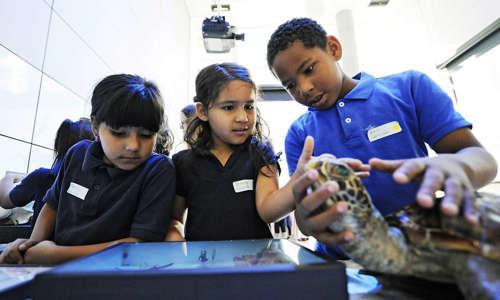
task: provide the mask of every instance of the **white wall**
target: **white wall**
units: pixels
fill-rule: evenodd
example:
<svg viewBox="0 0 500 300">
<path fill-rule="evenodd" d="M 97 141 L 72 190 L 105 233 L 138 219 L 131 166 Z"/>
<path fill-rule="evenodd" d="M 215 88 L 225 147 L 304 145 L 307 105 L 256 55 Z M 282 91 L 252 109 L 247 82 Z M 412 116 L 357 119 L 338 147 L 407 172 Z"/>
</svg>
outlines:
<svg viewBox="0 0 500 300">
<path fill-rule="evenodd" d="M 477 0 L 473 1 L 461 0 L 418 0 L 419 5 L 424 23 L 427 29 L 427 33 L 429 40 L 428 47 L 432 49 L 433 56 L 432 57 L 436 65 L 443 62 L 454 54 L 458 48 L 487 26 L 500 17 L 500 1 L 496 0 Z"/>
<path fill-rule="evenodd" d="M 178 113 L 185 103 L 188 93 L 190 26 L 189 14 L 184 1 L 142 0 L 108 0 L 104 1 L 94 0 L 79 1 L 75 0 L 22 0 L 18 1 L 0 0 L 0 97 L 1 101 L 0 120 L 0 143 L 2 154 L 0 158 L 0 177 L 8 170 L 26 172 L 39 167 L 50 167 L 53 158 L 51 149 L 57 128 L 65 118 L 76 119 L 90 114 L 89 98 L 94 85 L 105 76 L 115 73 L 130 73 L 140 75 L 157 83 L 164 97 L 170 125 L 176 135 L 180 136 Z"/>
</svg>

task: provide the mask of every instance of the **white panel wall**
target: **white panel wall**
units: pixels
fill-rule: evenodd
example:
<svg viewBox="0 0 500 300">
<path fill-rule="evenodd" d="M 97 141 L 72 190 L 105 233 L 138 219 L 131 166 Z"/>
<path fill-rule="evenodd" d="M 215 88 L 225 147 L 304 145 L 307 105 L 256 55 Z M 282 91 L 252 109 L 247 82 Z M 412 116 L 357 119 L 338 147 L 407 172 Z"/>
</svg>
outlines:
<svg viewBox="0 0 500 300">
<path fill-rule="evenodd" d="M 28 162 L 30 149 L 30 145 L 26 143 L 1 136 L 0 137 L 0 149 L 2 149 L 2 154 L 1 158 L 2 178 L 6 170 L 18 172 L 26 172 L 28 166 Z"/>
<path fill-rule="evenodd" d="M 42 78 L 42 83 L 39 98 L 39 102 L 37 115 L 33 138 L 33 143 L 39 145 L 50 148 L 53 147 L 55 135 L 61 123 L 66 119 L 74 120 L 75 121 L 84 116 L 84 106 L 85 102 L 80 98 L 49 77 L 45 75 Z M 53 115 L 55 110 L 58 115 Z"/>
<path fill-rule="evenodd" d="M 0 118 L 0 134 L 12 137 L 26 141 L 30 141 L 32 135 L 34 119 L 36 112 L 37 99 L 40 85 L 41 75 L 39 71 L 17 56 L 6 48 L 0 47 L 0 97 L 1 101 Z"/>
<path fill-rule="evenodd" d="M 38 69 L 42 69 L 44 51 L 47 34 L 50 15 L 50 6 L 47 2 L 40 0 L 22 0 L 18 1 L 0 0 L 0 39 L 1 45 L 9 50 Z"/>
<path fill-rule="evenodd" d="M 49 168 L 52 166 L 54 159 L 54 153 L 52 150 L 33 145 L 31 151 L 30 156 L 29 167 L 28 172 L 31 172 L 36 169 L 41 168 Z"/>
<path fill-rule="evenodd" d="M 23 172 L 31 171 L 39 167 L 50 167 L 53 159 L 52 149 L 57 128 L 66 117 L 75 120 L 90 114 L 89 97 L 94 86 L 103 77 L 113 73 L 129 73 L 141 75 L 157 83 L 165 98 L 167 114 L 173 117 L 171 123 L 179 143 L 180 133 L 178 127 L 180 110 L 186 103 L 188 92 L 190 18 L 184 1 L 140 0 L 123 1 L 119 0 L 100 1 L 96 0 L 81 1 L 71 0 L 22 0 L 18 1 L 0 0 L 0 143 L 2 154 L 0 158 L 0 177 L 8 170 Z"/>
<path fill-rule="evenodd" d="M 44 72 L 49 76 L 55 79 L 68 89 L 72 91 L 84 99 L 89 97 L 95 83 L 105 76 L 113 72 L 80 37 L 69 27 L 69 23 L 64 22 L 55 12 L 52 16 L 51 25 L 48 41 Z"/>
</svg>

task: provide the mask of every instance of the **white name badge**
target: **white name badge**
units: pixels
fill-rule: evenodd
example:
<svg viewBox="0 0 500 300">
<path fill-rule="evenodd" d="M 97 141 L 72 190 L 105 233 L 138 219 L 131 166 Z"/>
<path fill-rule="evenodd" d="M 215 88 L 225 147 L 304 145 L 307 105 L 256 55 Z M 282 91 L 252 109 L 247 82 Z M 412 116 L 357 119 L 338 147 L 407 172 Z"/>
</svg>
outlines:
<svg viewBox="0 0 500 300">
<path fill-rule="evenodd" d="M 85 187 L 73 182 L 71 182 L 69 187 L 67 191 L 67 193 L 72 195 L 82 200 L 84 200 L 86 195 L 88 191 L 88 188 Z"/>
<path fill-rule="evenodd" d="M 233 182 L 233 186 L 236 193 L 244 192 L 245 191 L 249 191 L 253 190 L 253 179 L 245 179 L 247 180 L 242 180 Z"/>
<path fill-rule="evenodd" d="M 401 132 L 402 130 L 398 122 L 397 121 L 393 121 L 371 129 L 367 133 L 369 141 L 372 142 L 385 137 Z"/>
</svg>

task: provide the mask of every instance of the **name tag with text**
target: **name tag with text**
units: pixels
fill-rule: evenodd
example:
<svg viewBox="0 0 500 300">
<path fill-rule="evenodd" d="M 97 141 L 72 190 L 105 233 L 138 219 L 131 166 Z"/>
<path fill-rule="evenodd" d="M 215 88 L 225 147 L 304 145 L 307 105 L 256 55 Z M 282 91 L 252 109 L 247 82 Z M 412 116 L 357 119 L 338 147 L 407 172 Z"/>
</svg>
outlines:
<svg viewBox="0 0 500 300">
<path fill-rule="evenodd" d="M 398 133 L 402 131 L 402 129 L 397 121 L 393 121 L 371 129 L 367 133 L 369 141 L 372 142 L 385 137 Z"/>
<path fill-rule="evenodd" d="M 245 191 L 249 191 L 253 190 L 253 179 L 245 179 L 247 180 L 242 180 L 233 182 L 233 186 L 236 193 L 244 192 Z"/>
<path fill-rule="evenodd" d="M 86 195 L 88 191 L 88 188 L 85 187 L 73 182 L 71 182 L 69 187 L 67 191 L 67 193 L 72 195 L 82 200 L 84 200 Z"/>
</svg>

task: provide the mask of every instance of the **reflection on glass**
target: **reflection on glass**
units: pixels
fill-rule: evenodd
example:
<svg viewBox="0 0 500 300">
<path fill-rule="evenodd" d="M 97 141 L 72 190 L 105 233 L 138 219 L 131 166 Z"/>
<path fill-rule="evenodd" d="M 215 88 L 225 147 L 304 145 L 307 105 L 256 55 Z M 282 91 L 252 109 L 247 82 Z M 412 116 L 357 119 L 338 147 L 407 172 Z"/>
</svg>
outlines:
<svg viewBox="0 0 500 300">
<path fill-rule="evenodd" d="M 245 269 L 249 272 L 271 270 L 293 271 L 298 266 L 327 262 L 307 250 L 286 240 L 242 240 L 240 241 L 185 242 L 153 243 L 124 243 L 91 256 L 68 263 L 57 269 L 62 272 L 69 271 L 88 272 L 97 271 L 101 272 L 158 270 L 167 271 L 190 271 L 201 270 L 212 271 L 219 269 L 225 271 L 236 268 L 240 271 Z"/>
</svg>

